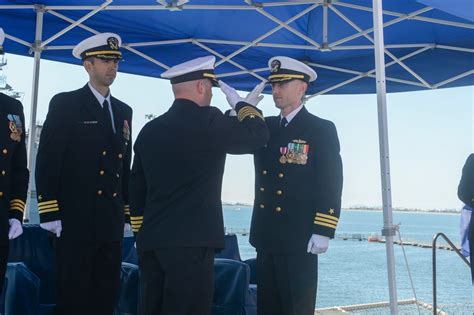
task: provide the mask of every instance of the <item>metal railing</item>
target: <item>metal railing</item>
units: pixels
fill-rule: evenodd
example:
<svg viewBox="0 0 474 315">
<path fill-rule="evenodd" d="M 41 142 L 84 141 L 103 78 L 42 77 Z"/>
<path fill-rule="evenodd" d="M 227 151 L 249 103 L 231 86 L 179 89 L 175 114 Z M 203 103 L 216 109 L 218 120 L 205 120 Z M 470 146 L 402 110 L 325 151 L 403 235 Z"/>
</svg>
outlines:
<svg viewBox="0 0 474 315">
<path fill-rule="evenodd" d="M 432 249 L 433 279 L 433 314 L 436 315 L 438 314 L 437 303 L 437 298 L 436 271 L 436 243 L 439 237 L 442 237 L 457 254 L 466 264 L 468 267 L 472 267 L 469 261 L 464 257 L 458 249 L 450 240 L 444 233 L 438 233 L 434 236 Z"/>
</svg>

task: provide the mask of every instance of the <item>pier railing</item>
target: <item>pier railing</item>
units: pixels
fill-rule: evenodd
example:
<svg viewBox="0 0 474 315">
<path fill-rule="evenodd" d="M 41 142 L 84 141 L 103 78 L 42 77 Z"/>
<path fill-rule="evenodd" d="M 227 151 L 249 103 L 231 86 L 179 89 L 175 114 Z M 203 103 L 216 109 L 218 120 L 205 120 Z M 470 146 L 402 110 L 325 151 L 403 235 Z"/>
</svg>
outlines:
<svg viewBox="0 0 474 315">
<path fill-rule="evenodd" d="M 436 266 L 436 252 L 437 246 L 436 244 L 439 237 L 442 237 L 449 245 L 454 252 L 465 262 L 468 267 L 472 266 L 471 265 L 467 259 L 463 256 L 459 250 L 444 233 L 438 233 L 434 236 L 432 244 L 432 259 L 433 281 L 433 314 L 436 315 L 440 313 L 438 313 L 437 304 L 437 297 Z"/>
</svg>

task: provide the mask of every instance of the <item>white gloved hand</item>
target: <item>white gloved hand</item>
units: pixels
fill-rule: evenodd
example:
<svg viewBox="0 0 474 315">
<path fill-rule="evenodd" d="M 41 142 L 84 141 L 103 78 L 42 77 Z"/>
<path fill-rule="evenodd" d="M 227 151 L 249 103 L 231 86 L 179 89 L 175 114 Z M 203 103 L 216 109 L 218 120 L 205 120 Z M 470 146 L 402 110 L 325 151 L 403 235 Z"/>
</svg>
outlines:
<svg viewBox="0 0 474 315">
<path fill-rule="evenodd" d="M 247 103 L 252 105 L 256 107 L 258 104 L 264 97 L 263 95 L 260 95 L 264 89 L 267 82 L 263 81 L 260 84 L 256 85 L 252 91 L 247 95 L 244 101 Z"/>
<path fill-rule="evenodd" d="M 59 239 L 62 229 L 62 225 L 61 220 L 56 220 L 54 221 L 43 223 L 40 224 L 40 227 L 55 234 Z"/>
<path fill-rule="evenodd" d="M 124 233 L 129 231 L 131 230 L 131 226 L 130 223 L 125 223 L 124 226 Z"/>
<path fill-rule="evenodd" d="M 228 102 L 232 109 L 235 111 L 235 107 L 238 102 L 243 101 L 244 101 L 244 99 L 240 97 L 236 90 L 225 83 L 219 79 L 218 83 L 221 90 L 225 95 Z"/>
<path fill-rule="evenodd" d="M 10 227 L 9 229 L 8 236 L 9 240 L 15 239 L 23 233 L 22 225 L 20 221 L 18 219 L 12 218 L 13 219 L 9 219 L 9 223 Z"/>
<path fill-rule="evenodd" d="M 329 237 L 313 234 L 310 239 L 308 243 L 307 252 L 313 254 L 320 254 L 326 252 L 328 248 Z"/>
</svg>

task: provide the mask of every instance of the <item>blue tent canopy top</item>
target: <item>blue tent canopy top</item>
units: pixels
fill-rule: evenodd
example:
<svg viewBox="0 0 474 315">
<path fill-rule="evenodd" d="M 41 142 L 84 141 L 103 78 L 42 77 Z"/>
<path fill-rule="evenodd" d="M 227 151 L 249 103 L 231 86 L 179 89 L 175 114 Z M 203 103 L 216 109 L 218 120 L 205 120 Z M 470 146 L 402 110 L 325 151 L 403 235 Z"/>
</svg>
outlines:
<svg viewBox="0 0 474 315">
<path fill-rule="evenodd" d="M 42 28 L 41 58 L 70 63 L 79 63 L 71 54 L 72 46 L 93 33 L 109 31 L 119 33 L 126 47 L 120 71 L 157 78 L 168 67 L 192 58 L 212 54 L 217 57 L 216 72 L 220 78 L 241 90 L 250 90 L 258 81 L 268 77 L 267 60 L 276 55 L 289 56 L 306 62 L 318 72 L 318 80 L 310 87 L 310 95 L 375 93 L 375 76 L 372 9 L 370 0 L 318 1 L 254 2 L 239 0 L 203 0 L 179 1 L 129 0 L 41 1 L 42 8 L 33 1 L 4 1 L 0 2 L 0 20 L 8 38 L 4 45 L 7 52 L 22 55 L 29 55 L 34 49 L 38 9 L 44 9 Z M 429 0 L 399 0 L 384 2 L 387 90 L 393 92 L 472 85 L 474 81 L 474 31 L 472 2 L 468 0 L 447 1 Z M 453 15 L 460 12 L 461 17 Z"/>
</svg>

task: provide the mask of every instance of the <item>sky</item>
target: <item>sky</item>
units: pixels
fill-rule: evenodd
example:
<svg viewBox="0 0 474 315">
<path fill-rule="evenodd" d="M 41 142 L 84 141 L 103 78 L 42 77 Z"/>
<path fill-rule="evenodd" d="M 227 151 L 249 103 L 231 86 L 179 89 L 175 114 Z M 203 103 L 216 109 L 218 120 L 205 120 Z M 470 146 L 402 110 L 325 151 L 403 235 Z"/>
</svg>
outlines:
<svg viewBox="0 0 474 315">
<path fill-rule="evenodd" d="M 474 87 L 465 87 L 425 91 L 387 94 L 389 142 L 393 207 L 429 209 L 459 209 L 461 204 L 457 197 L 457 188 L 461 175 L 462 167 L 468 155 L 474 151 Z M 305 106 L 311 113 L 334 122 L 338 131 L 344 170 L 343 207 L 360 206 L 382 206 L 380 169 L 377 104 L 375 95 L 322 95 L 309 100 Z M 111 88 L 111 94 L 133 107 L 132 135 L 134 139 L 147 121 L 145 115 L 150 114 L 159 115 L 167 111 L 173 101 L 170 82 L 160 79 L 120 73 Z M 81 66 L 42 60 L 41 67 L 37 121 L 41 123 L 45 119 L 50 99 L 57 93 L 78 89 L 87 83 L 89 77 Z M 254 196 L 253 190 L 254 172 L 252 155 L 227 156 L 222 193 L 222 200 L 226 202 L 240 202 L 252 204 Z M 14 89 L 25 93 L 22 101 L 28 126 L 30 117 L 33 62 L 33 58 L 7 54 L 8 65 L 4 69 L 8 82 Z M 266 95 L 258 107 L 268 116 L 280 114 L 273 104 L 271 95 Z M 212 105 L 224 111 L 230 108 L 222 92 L 217 87 L 213 92 Z M 244 97 L 247 92 L 239 92 Z"/>
</svg>

